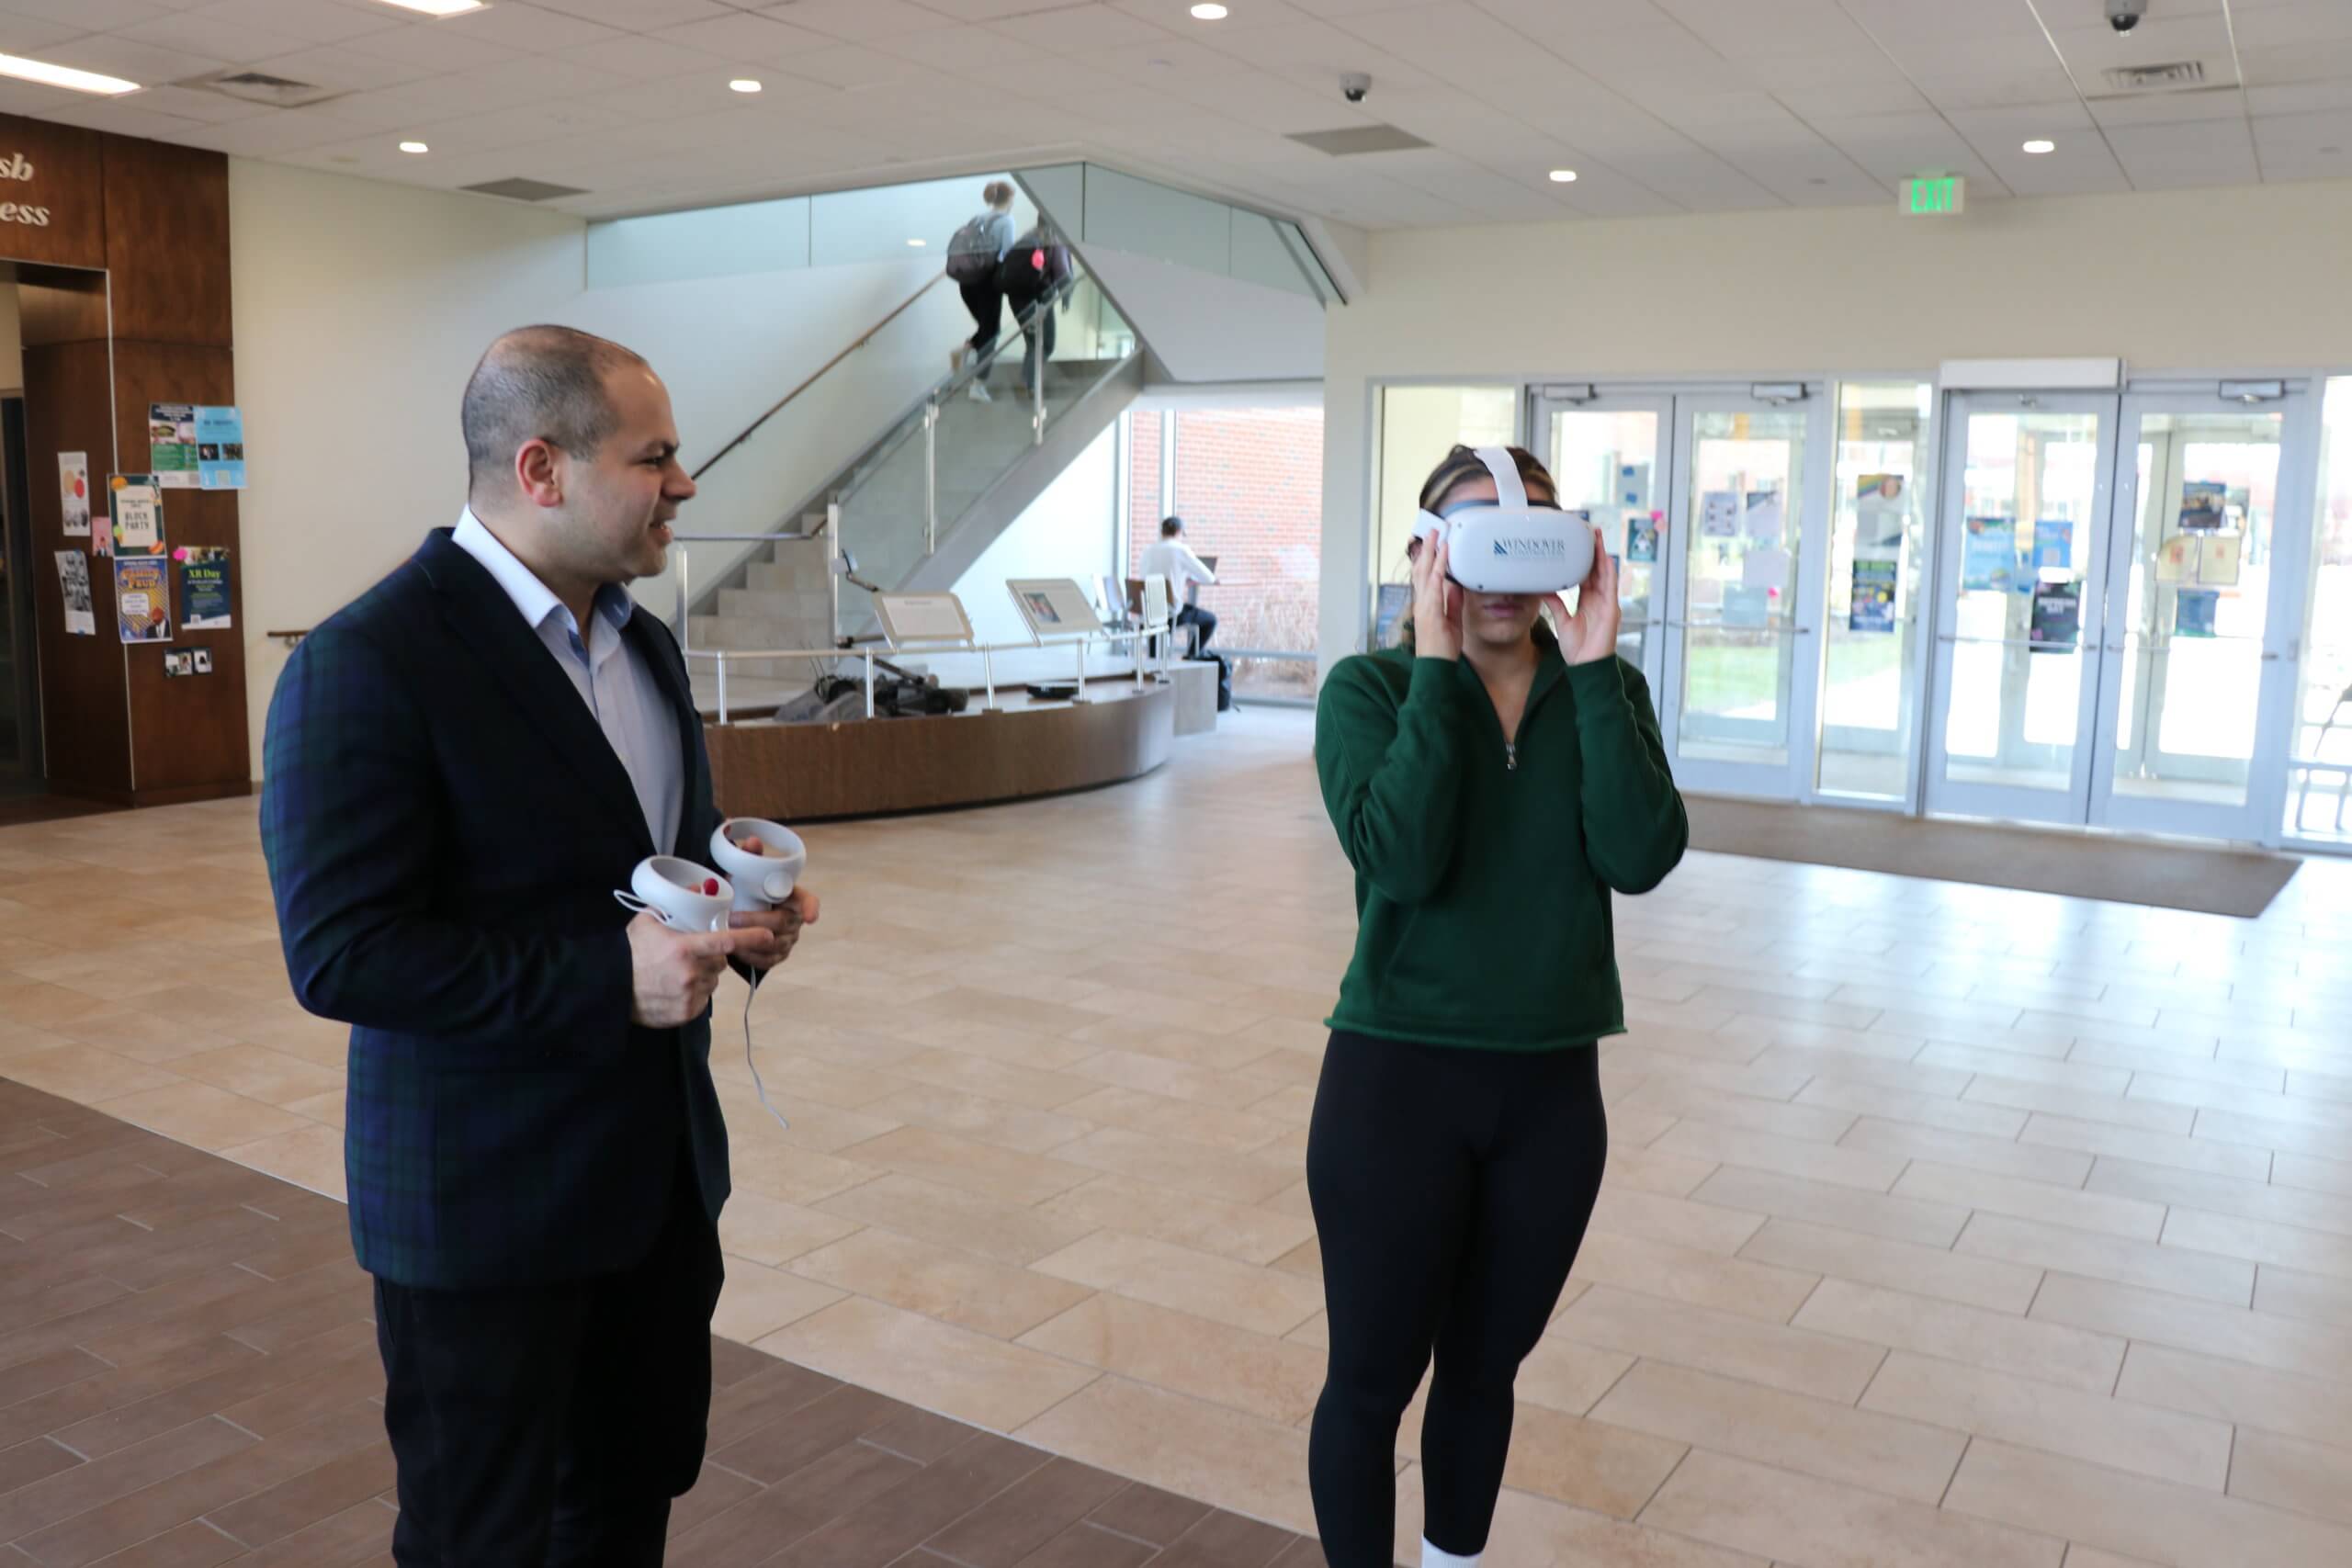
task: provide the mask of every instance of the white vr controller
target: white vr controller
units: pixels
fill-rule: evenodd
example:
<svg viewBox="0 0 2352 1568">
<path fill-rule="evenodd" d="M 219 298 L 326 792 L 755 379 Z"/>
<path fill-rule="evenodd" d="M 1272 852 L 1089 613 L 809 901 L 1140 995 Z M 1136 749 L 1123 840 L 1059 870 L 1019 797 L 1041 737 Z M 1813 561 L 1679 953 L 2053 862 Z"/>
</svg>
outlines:
<svg viewBox="0 0 2352 1568">
<path fill-rule="evenodd" d="M 1467 590 L 1487 593 L 1558 593 L 1583 583 L 1592 569 L 1595 538 L 1588 513 L 1530 500 L 1514 459 L 1505 447 L 1483 447 L 1476 453 L 1493 477 L 1498 500 L 1459 502 L 1442 514 L 1422 510 L 1418 515 L 1414 537 L 1446 541 L 1450 578 Z"/>
</svg>

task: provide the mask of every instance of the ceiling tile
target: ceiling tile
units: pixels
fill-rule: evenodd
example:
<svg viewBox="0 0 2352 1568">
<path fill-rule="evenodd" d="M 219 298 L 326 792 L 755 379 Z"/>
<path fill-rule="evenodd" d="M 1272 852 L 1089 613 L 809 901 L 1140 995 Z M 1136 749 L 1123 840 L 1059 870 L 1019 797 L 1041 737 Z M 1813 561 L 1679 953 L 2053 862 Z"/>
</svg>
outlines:
<svg viewBox="0 0 2352 1568">
<path fill-rule="evenodd" d="M 544 53 L 615 36 L 620 29 L 515 0 L 500 0 L 484 9 L 420 24 L 462 39 L 478 39 L 526 53 Z"/>
<path fill-rule="evenodd" d="M 265 57 L 252 62 L 271 74 L 348 92 L 390 88 L 433 74 L 425 68 L 334 46 L 321 46 L 285 55 Z"/>
<path fill-rule="evenodd" d="M 841 44 L 796 57 L 788 68 L 789 77 L 850 90 L 868 89 L 933 76 L 930 69 L 915 62 L 854 44 Z"/>
<path fill-rule="evenodd" d="M 2109 140 L 2136 188 L 2148 189 L 2211 185 L 2253 183 L 2258 177 L 2252 137 L 2243 119 L 2121 127 L 2109 130 Z"/>
<path fill-rule="evenodd" d="M 1052 11 L 1029 11 L 991 23 L 989 30 L 1045 51 L 1071 55 L 1094 49 L 1170 40 L 1179 36 L 1159 24 L 1102 4 L 1092 4 Z"/>
<path fill-rule="evenodd" d="M 725 70 L 725 62 L 704 51 L 658 39 L 630 35 L 616 35 L 606 39 L 554 51 L 548 58 L 574 62 L 634 81 L 654 81 L 699 72 L 718 79 Z"/>
<path fill-rule="evenodd" d="M 489 62 L 524 58 L 522 51 L 454 27 L 416 23 L 354 39 L 344 46 L 355 52 L 418 66 L 433 73 L 447 73 L 479 67 Z"/>
<path fill-rule="evenodd" d="M 288 34 L 318 44 L 333 44 L 408 25 L 401 11 L 382 4 L 348 5 L 331 0 L 220 0 L 184 13 L 191 20 L 226 34 L 245 30 Z"/>
<path fill-rule="evenodd" d="M 15 37 L 17 17 L 45 21 L 80 34 L 116 30 L 173 17 L 175 9 L 148 0 L 8 0 L 0 6 L 0 36 Z"/>
<path fill-rule="evenodd" d="M 254 28 L 228 29 L 208 27 L 191 16 L 176 15 L 119 29 L 109 36 L 109 41 L 140 45 L 160 52 L 243 62 L 296 51 L 311 46 L 312 40 L 281 30 Z M 175 80 L 194 73 L 178 71 L 160 80 Z"/>
<path fill-rule="evenodd" d="M 718 58 L 750 63 L 786 65 L 794 57 L 832 46 L 835 39 L 768 16 L 737 13 L 721 17 L 662 29 L 650 35 L 663 41 L 704 52 Z"/>
<path fill-rule="evenodd" d="M 920 32 L 938 30 L 952 25 L 938 12 L 901 0 L 790 0 L 786 4 L 764 8 L 762 13 L 788 20 L 795 25 L 843 40 L 867 42 Z"/>
<path fill-rule="evenodd" d="M 878 40 L 875 47 L 919 63 L 951 72 L 985 74 L 998 67 L 1014 62 L 1052 58 L 1035 47 L 977 26 L 960 26 L 933 31 L 904 34 Z"/>
<path fill-rule="evenodd" d="M 249 63 L 251 59 L 232 59 L 224 55 L 209 56 L 130 40 L 125 35 L 96 35 L 44 49 L 42 58 L 57 63 L 109 74 L 147 85 L 173 83 L 222 69 L 229 65 Z"/>
<path fill-rule="evenodd" d="M 2207 119 L 2241 119 L 2247 109 L 2245 96 L 2235 86 L 2177 92 L 2141 93 L 2091 98 L 2088 107 L 2093 117 L 2103 126 L 2139 125 Z"/>
<path fill-rule="evenodd" d="M 532 6 L 627 31 L 648 32 L 694 22 L 723 17 L 732 13 L 732 7 L 708 0 L 531 0 Z"/>
<path fill-rule="evenodd" d="M 2311 44 L 2352 39 L 2352 8 L 2335 0 L 2302 0 L 2299 3 L 2259 6 L 2237 5 L 2232 14 L 2239 47 L 2243 50 L 2278 50 Z"/>
</svg>

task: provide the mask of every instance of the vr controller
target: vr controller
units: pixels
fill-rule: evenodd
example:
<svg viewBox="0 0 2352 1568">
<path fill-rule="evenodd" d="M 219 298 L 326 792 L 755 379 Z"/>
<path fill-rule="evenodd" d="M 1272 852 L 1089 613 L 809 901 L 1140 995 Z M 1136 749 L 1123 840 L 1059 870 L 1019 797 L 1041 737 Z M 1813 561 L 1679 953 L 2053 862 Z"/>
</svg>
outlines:
<svg viewBox="0 0 2352 1568">
<path fill-rule="evenodd" d="M 1441 514 L 1424 510 L 1418 514 L 1415 538 L 1446 540 L 1450 578 L 1466 590 L 1487 593 L 1556 593 L 1582 584 L 1592 569 L 1595 539 L 1588 513 L 1560 510 L 1555 503 L 1531 502 L 1514 459 L 1504 447 L 1484 447 L 1476 452 L 1494 479 L 1498 500 L 1460 502 Z"/>
</svg>

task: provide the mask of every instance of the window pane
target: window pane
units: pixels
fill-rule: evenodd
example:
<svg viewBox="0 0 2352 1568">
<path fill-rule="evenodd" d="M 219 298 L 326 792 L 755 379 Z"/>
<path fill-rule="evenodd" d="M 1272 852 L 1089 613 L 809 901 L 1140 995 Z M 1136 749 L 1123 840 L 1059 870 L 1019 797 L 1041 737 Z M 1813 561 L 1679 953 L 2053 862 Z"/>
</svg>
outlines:
<svg viewBox="0 0 2352 1568">
<path fill-rule="evenodd" d="M 2352 377 L 2330 380 L 2325 390 L 2321 461 L 2307 605 L 2288 777 L 2285 828 L 2288 834 L 2338 844 L 2352 843 Z"/>
<path fill-rule="evenodd" d="M 1905 382 L 1841 384 L 1838 398 L 1818 780 L 1821 792 L 1899 800 L 1908 794 L 1924 684 L 1915 635 L 1928 551 L 1927 523 L 1932 502 L 1929 384 Z"/>
<path fill-rule="evenodd" d="M 1486 387 L 1389 387 L 1381 391 L 1379 486 L 1370 576 L 1374 584 L 1401 584 L 1409 581 L 1406 547 L 1411 537 L 1421 484 L 1454 445 L 1508 445 L 1516 439 L 1519 389 L 1511 386 Z"/>
</svg>

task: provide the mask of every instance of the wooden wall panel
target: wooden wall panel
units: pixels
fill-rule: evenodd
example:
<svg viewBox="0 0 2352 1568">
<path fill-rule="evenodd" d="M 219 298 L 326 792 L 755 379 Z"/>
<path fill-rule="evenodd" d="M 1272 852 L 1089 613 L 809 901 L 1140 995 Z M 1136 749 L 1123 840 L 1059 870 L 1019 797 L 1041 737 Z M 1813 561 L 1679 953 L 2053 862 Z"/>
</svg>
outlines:
<svg viewBox="0 0 2352 1568">
<path fill-rule="evenodd" d="M 123 803 L 130 801 L 130 728 L 126 689 L 126 650 L 115 633 L 112 564 L 103 557 L 90 559 L 97 637 L 66 636 L 54 552 L 71 547 L 87 554 L 90 539 L 65 537 L 54 465 L 59 451 L 85 451 L 90 457 L 94 485 L 99 485 L 110 454 L 112 415 L 107 344 L 101 341 L 26 347 L 24 355 L 28 457 L 34 558 L 24 566 L 34 573 L 48 772 L 53 789 Z"/>
<path fill-rule="evenodd" d="M 0 180 L 0 209 L 14 209 L 0 217 L 0 256 L 31 262 L 95 268 L 106 265 L 102 143 L 112 139 L 85 130 L 13 116 L 0 116 L 0 164 L 7 172 Z M 27 209 L 36 209 L 46 220 L 28 220 Z M 18 168 L 29 168 L 29 177 L 14 177 Z"/>
<path fill-rule="evenodd" d="M 17 283 L 21 343 L 27 346 L 107 340 L 108 336 L 107 277 L 104 272 L 19 264 Z"/>
<path fill-rule="evenodd" d="M 104 138 L 106 258 L 113 290 L 113 330 L 116 339 L 229 346 L 232 344 L 227 162 L 216 152 L 111 136 Z"/>
</svg>

